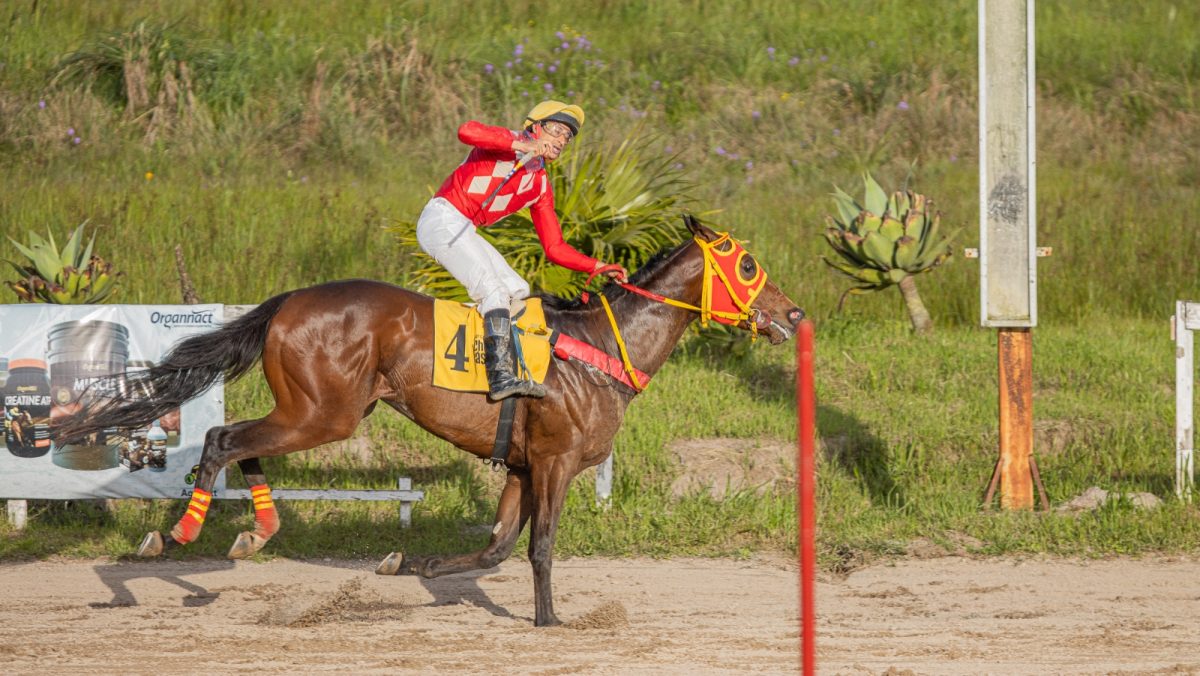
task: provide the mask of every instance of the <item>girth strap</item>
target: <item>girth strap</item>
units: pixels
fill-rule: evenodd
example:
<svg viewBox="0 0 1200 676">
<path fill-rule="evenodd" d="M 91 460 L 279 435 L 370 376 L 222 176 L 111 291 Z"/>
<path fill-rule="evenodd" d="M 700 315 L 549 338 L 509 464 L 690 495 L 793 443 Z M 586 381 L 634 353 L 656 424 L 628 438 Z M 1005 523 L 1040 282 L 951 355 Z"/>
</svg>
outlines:
<svg viewBox="0 0 1200 676">
<path fill-rule="evenodd" d="M 507 466 L 507 458 L 510 452 L 511 440 L 516 405 L 518 397 L 512 396 L 502 400 L 499 420 L 491 457 L 483 462 L 491 464 L 494 469 L 498 469 Z"/>
</svg>

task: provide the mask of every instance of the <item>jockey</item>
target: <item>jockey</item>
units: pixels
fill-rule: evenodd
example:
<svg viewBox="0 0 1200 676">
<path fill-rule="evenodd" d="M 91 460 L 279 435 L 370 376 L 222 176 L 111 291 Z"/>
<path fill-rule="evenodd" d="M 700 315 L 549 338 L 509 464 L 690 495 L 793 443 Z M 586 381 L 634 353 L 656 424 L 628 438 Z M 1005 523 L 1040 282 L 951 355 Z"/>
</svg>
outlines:
<svg viewBox="0 0 1200 676">
<path fill-rule="evenodd" d="M 486 227 L 524 208 L 529 208 L 533 224 L 548 260 L 556 264 L 582 273 L 602 272 L 610 277 L 624 282 L 628 274 L 619 265 L 609 265 L 580 253 L 564 241 L 554 206 L 554 199 L 545 167 L 547 162 L 557 159 L 582 126 L 585 114 L 579 106 L 544 100 L 530 111 L 520 132 L 469 120 L 458 129 L 458 139 L 472 148 L 464 161 L 448 177 L 418 218 L 416 233 L 420 247 L 463 284 L 485 321 L 485 363 L 489 386 L 489 398 L 497 400 L 514 395 L 542 397 L 547 393 L 543 385 L 515 377 L 512 351 L 511 314 L 531 292 L 528 283 L 513 270 L 495 248 L 476 232 L 476 227 Z"/>
</svg>

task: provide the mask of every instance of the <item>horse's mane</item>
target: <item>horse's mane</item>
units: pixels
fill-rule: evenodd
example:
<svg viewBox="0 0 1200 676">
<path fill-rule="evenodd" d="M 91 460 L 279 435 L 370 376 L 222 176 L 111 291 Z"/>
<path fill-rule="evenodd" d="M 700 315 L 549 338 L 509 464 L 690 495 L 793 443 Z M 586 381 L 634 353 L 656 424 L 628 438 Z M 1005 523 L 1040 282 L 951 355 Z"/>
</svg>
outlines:
<svg viewBox="0 0 1200 676">
<path fill-rule="evenodd" d="M 542 300 L 542 304 L 548 315 L 553 315 L 563 320 L 574 313 L 589 312 L 599 305 L 584 303 L 581 297 L 567 298 L 547 293 L 540 293 L 535 295 Z M 669 262 L 678 252 L 692 242 L 689 240 L 677 246 L 660 250 L 635 272 L 630 275 L 629 283 L 634 286 L 641 286 Z M 617 284 L 609 284 L 601 291 L 611 304 L 631 293 Z"/>
</svg>

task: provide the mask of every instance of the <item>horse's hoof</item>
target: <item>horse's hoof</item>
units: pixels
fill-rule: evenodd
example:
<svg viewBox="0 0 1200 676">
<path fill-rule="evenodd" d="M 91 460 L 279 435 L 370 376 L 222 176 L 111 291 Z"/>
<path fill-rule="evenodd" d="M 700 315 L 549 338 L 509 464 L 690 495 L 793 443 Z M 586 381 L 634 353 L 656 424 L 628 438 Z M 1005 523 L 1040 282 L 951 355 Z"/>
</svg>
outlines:
<svg viewBox="0 0 1200 676">
<path fill-rule="evenodd" d="M 375 573 L 378 575 L 396 575 L 400 573 L 401 568 L 403 561 L 403 554 L 399 552 L 391 552 L 377 567 Z"/>
<path fill-rule="evenodd" d="M 249 558 L 262 549 L 267 540 L 256 534 L 251 532 L 241 532 L 237 537 L 234 543 L 227 554 L 227 558 L 232 559 L 240 559 Z"/>
<path fill-rule="evenodd" d="M 160 556 L 163 552 L 164 548 L 164 543 L 161 534 L 157 531 L 153 531 L 146 534 L 139 546 L 136 555 L 143 558 L 151 558 Z"/>
</svg>

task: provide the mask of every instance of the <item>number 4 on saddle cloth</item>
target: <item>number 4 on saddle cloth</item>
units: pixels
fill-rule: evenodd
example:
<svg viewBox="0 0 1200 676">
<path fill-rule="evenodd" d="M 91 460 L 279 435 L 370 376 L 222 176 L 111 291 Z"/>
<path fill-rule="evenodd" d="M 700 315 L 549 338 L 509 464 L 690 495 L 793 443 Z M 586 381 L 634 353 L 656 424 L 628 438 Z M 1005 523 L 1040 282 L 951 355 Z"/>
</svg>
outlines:
<svg viewBox="0 0 1200 676">
<path fill-rule="evenodd" d="M 455 391 L 486 393 L 489 389 L 485 367 L 482 318 L 475 307 L 452 301 L 434 300 L 433 385 Z M 643 390 L 651 377 L 634 368 L 637 383 L 633 382 L 619 359 L 588 344 L 552 330 L 547 326 L 541 298 L 528 298 L 523 311 L 512 321 L 519 337 L 519 349 L 514 349 L 518 358 L 517 377 L 543 383 L 548 372 L 552 353 L 564 360 L 572 358 L 586 363 L 636 391 Z"/>
<path fill-rule="evenodd" d="M 485 367 L 483 319 L 475 307 L 452 301 L 434 300 L 433 385 L 454 391 L 473 392 L 487 392 L 489 388 Z M 548 371 L 551 351 L 549 340 L 551 332 L 547 327 L 540 298 L 526 299 L 525 309 L 512 321 L 520 344 L 514 344 L 514 351 L 518 359 L 516 373 L 519 378 L 543 382 Z"/>
</svg>

